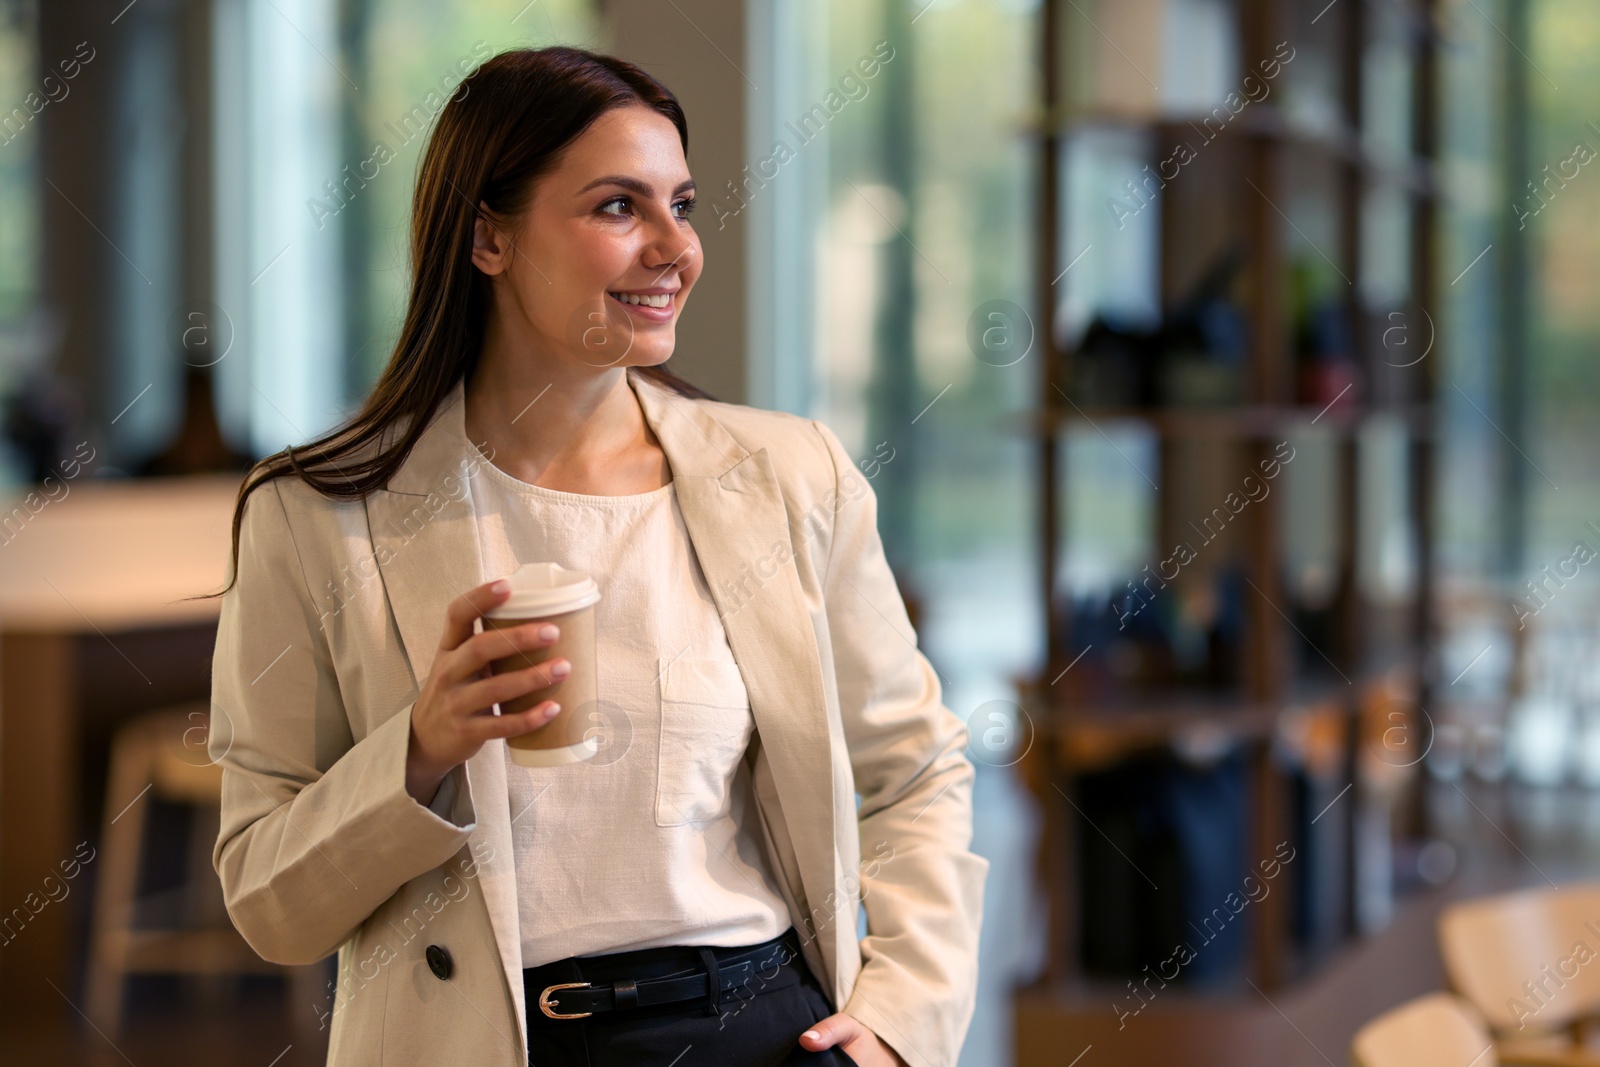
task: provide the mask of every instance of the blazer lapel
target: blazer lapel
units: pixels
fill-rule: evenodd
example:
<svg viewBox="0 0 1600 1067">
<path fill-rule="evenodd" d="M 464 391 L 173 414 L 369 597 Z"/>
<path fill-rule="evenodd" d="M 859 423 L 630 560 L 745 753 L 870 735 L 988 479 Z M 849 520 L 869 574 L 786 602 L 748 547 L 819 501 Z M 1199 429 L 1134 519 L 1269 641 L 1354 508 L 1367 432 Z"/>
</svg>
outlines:
<svg viewBox="0 0 1600 1067">
<path fill-rule="evenodd" d="M 383 582 L 417 689 L 426 679 L 443 636 L 447 603 L 485 581 L 475 512 L 470 491 L 473 458 L 460 447 L 465 441 L 461 383 L 457 384 L 386 489 L 371 494 L 366 502 L 370 531 Z M 487 913 L 524 1041 L 517 1054 L 526 1057 L 525 1002 L 508 795 L 502 749 L 486 744 L 467 763 L 466 772 L 479 821 L 469 841 Z"/>
<path fill-rule="evenodd" d="M 719 611 L 729 644 L 747 689 L 755 724 L 782 810 L 769 815 L 784 818 L 801 875 L 809 915 L 830 925 L 818 938 L 828 974 L 818 976 L 826 985 L 837 973 L 842 937 L 855 938 L 855 929 L 842 930 L 831 914 L 839 902 L 834 842 L 834 784 L 822 670 L 804 594 L 795 567 L 787 561 L 794 552 L 787 511 L 768 450 L 747 451 L 701 403 L 666 390 L 629 369 L 629 377 L 647 419 L 671 465 L 680 509 L 694 550 Z M 796 930 L 804 939 L 810 932 L 802 926 Z M 763 574 L 777 560 L 775 574 Z"/>
<path fill-rule="evenodd" d="M 794 552 L 786 508 L 768 450 L 747 451 L 700 403 L 667 391 L 629 368 L 624 372 L 671 467 L 685 527 L 724 624 L 726 635 L 749 694 L 754 721 L 784 811 L 810 912 L 820 916 L 832 905 L 838 882 L 834 849 L 834 794 L 822 670 L 796 568 L 784 562 L 768 577 L 757 564 Z M 463 383 L 458 381 L 389 487 L 366 500 L 372 538 L 386 590 L 415 682 L 422 684 L 442 636 L 446 603 L 485 580 L 470 482 L 475 456 L 466 448 Z M 507 862 L 480 865 L 484 898 L 519 1019 L 525 1017 L 515 880 Z M 486 745 L 466 768 L 479 812 L 479 837 L 508 860 L 512 856 L 509 807 L 500 746 Z M 840 939 L 853 929 L 821 938 L 826 965 L 836 975 Z"/>
</svg>

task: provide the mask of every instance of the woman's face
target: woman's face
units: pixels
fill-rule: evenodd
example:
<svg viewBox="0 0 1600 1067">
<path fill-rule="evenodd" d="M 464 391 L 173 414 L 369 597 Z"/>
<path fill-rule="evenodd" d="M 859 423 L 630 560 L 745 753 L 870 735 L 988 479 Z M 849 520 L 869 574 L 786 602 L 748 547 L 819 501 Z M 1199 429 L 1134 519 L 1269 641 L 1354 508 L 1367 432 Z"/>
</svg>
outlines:
<svg viewBox="0 0 1600 1067">
<path fill-rule="evenodd" d="M 556 167 L 536 182 L 529 206 L 519 218 L 491 223 L 478 219 L 472 261 L 494 280 L 494 308 L 501 334 L 546 356 L 596 368 L 658 364 L 670 358 L 675 345 L 675 323 L 701 270 L 702 246 L 687 217 L 694 204 L 694 190 L 675 124 L 655 110 L 636 104 L 607 111 L 565 149 Z"/>
</svg>

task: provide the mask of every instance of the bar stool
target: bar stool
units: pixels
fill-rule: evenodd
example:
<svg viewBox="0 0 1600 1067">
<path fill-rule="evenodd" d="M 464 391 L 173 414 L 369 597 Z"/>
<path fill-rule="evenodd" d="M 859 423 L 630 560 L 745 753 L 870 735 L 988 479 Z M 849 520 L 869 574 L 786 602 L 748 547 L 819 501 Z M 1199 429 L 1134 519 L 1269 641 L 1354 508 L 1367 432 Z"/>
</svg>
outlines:
<svg viewBox="0 0 1600 1067">
<path fill-rule="evenodd" d="M 1483 1020 L 1468 1002 L 1452 994 L 1443 992 L 1424 995 L 1389 1011 L 1363 1026 L 1351 1042 L 1351 1063 L 1356 1067 L 1477 1067 L 1494 1067 L 1501 1062 Z"/>
<path fill-rule="evenodd" d="M 210 856 L 219 830 L 222 769 L 207 754 L 209 701 L 201 700 L 144 714 L 119 728 L 112 743 L 92 926 L 86 1008 L 92 1021 L 114 1039 L 122 1024 L 124 981 L 131 974 L 179 974 L 203 977 L 208 995 L 214 995 L 223 976 L 250 974 L 281 974 L 289 980 L 291 1025 L 302 1040 L 314 1040 L 322 1025 L 312 1023 L 331 1002 L 324 963 L 289 968 L 262 960 L 231 924 Z M 154 799 L 189 805 L 193 813 L 187 844 L 187 866 L 184 882 L 172 890 L 138 895 L 150 802 Z M 158 915 L 164 925 L 136 924 L 136 918 Z"/>
<path fill-rule="evenodd" d="M 1449 985 L 1482 1014 L 1495 1039 L 1499 1058 L 1506 1063 L 1600 1067 L 1600 1051 L 1589 1042 L 1600 1020 L 1600 964 L 1595 919 L 1600 916 L 1600 883 L 1590 882 L 1552 888 L 1537 887 L 1458 902 L 1443 909 L 1438 921 L 1439 947 Z"/>
</svg>

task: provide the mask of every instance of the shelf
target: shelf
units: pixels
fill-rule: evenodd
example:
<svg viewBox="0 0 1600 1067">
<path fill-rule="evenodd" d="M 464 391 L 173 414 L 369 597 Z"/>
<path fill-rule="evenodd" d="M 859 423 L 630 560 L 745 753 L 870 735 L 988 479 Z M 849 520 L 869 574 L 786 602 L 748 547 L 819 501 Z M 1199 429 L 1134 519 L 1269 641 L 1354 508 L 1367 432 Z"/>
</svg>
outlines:
<svg viewBox="0 0 1600 1067">
<path fill-rule="evenodd" d="M 1132 407 L 1070 407 L 1019 412 L 1010 422 L 1022 432 L 1037 435 L 1057 435 L 1072 427 L 1093 427 L 1104 422 L 1141 421 L 1163 435 L 1185 437 L 1267 438 L 1314 425 L 1327 427 L 1339 432 L 1349 432 L 1373 415 L 1386 415 L 1400 418 L 1415 434 L 1428 437 L 1433 431 L 1432 409 L 1419 404 L 1400 408 L 1359 408 L 1335 406 L 1324 411 L 1307 406 L 1250 405 L 1246 406 L 1136 408 Z"/>
<path fill-rule="evenodd" d="M 1349 688 L 1339 683 L 1299 689 L 1280 702 L 1261 703 L 1236 695 L 1181 691 L 1111 702 L 1077 702 L 1066 696 L 1041 695 L 1037 687 L 1023 692 L 1038 710 L 1036 729 L 1040 737 L 1053 742 L 1056 757 L 1078 771 L 1109 765 L 1136 752 L 1187 740 L 1203 745 L 1214 740 L 1270 740 L 1287 715 L 1309 711 L 1348 714 L 1352 706 L 1339 700 Z"/>
<path fill-rule="evenodd" d="M 1228 375 L 1179 378 L 1190 342 L 1143 332 L 1105 350 L 1105 360 L 1136 359 L 1102 379 L 1073 376 L 1080 355 L 1058 330 L 1045 335 L 1032 408 L 1004 416 L 1002 430 L 1045 445 L 1038 453 L 1039 589 L 1044 591 L 1048 672 L 1018 686 L 1035 731 L 1019 767 L 1045 813 L 1039 863 L 1049 903 L 1048 975 L 1067 981 L 1082 975 L 1085 947 L 1107 922 L 1139 923 L 1123 896 L 1086 893 L 1085 876 L 1106 876 L 1070 802 L 1076 779 L 1148 753 L 1245 756 L 1222 772 L 1245 790 L 1241 803 L 1192 814 L 1210 828 L 1193 839 L 1242 841 L 1253 856 L 1293 837 L 1328 865 L 1295 868 L 1376 914 L 1367 886 L 1382 884 L 1385 831 L 1358 849 L 1350 805 L 1310 830 L 1303 823 L 1309 796 L 1335 800 L 1357 780 L 1365 802 L 1390 806 L 1383 828 L 1414 821 L 1415 769 L 1374 779 L 1372 745 L 1389 745 L 1392 711 L 1419 708 L 1435 699 L 1422 669 L 1438 623 L 1431 601 L 1435 439 L 1443 422 L 1433 364 L 1409 371 L 1386 358 L 1388 309 L 1365 295 L 1375 191 L 1407 204 L 1408 224 L 1382 236 L 1405 243 L 1405 290 L 1419 307 L 1437 306 L 1441 280 L 1434 259 L 1442 173 L 1428 136 L 1408 151 L 1385 152 L 1370 107 L 1363 107 L 1364 35 L 1346 31 L 1323 40 L 1328 121 L 1310 124 L 1274 95 L 1216 113 L 1085 107 L 1067 98 L 1082 83 L 1064 59 L 1100 46 L 1095 28 L 1072 3 L 1045 0 L 1041 9 L 1038 103 L 1017 125 L 1033 155 L 1044 208 L 1034 261 L 1035 309 L 1055 308 L 1068 259 L 1109 229 L 1086 212 L 1113 182 L 1164 182 L 1158 218 L 1141 220 L 1153 237 L 1154 270 L 1130 283 L 1149 287 L 1155 308 L 1193 310 L 1191 300 L 1228 301 L 1242 330 L 1226 343 L 1244 356 Z M 1251 692 L 1194 688 L 1148 692 L 1108 665 L 1064 671 L 1055 656 L 1097 640 L 1097 625 L 1059 594 L 1076 537 L 1121 537 L 1138 522 L 1159 540 L 1222 495 L 1244 449 L 1266 452 L 1286 436 L 1327 432 L 1333 439 L 1295 495 L 1254 516 L 1222 562 L 1282 575 L 1303 556 L 1332 569 L 1334 597 L 1315 616 L 1313 631 L 1334 643 L 1347 674 L 1322 685 L 1301 661 L 1308 638 L 1288 615 L 1204 589 L 1209 622 L 1235 611 L 1206 654 L 1237 656 L 1227 669 L 1259 682 Z M 1088 1050 L 1104 1062 L 1184 1065 L 1283 1062 L 1311 1050 L 1273 1005 L 1288 979 L 1327 971 L 1325 952 L 1351 932 L 1321 902 L 1314 937 L 1299 942 L 1294 899 L 1287 891 L 1265 898 L 1251 925 L 1240 990 L 1222 999 L 1167 990 L 1125 1028 L 1100 985 L 1066 984 L 1017 992 L 1017 1063 L 1067 1063 Z M 1293 230 L 1306 209 L 1318 213 L 1320 252 L 1336 257 L 1353 288 L 1337 297 L 1348 336 L 1333 349 L 1348 353 L 1362 382 L 1330 403 L 1291 400 L 1314 391 L 1331 398 L 1346 382 L 1303 375 L 1305 298 Z M 1112 424 L 1146 431 L 1172 471 L 1132 513 L 1107 512 L 1108 527 L 1072 479 L 1097 479 L 1057 446 L 1068 430 L 1106 435 Z M 1359 579 L 1378 489 L 1386 520 L 1417 532 L 1415 603 L 1391 609 L 1372 602 Z M 1236 43 L 1251 49 L 1306 21 L 1288 0 L 1262 0 L 1234 9 Z M 1079 131 L 1137 133 L 1106 149 L 1106 174 L 1078 174 Z M 1131 799 L 1145 769 L 1082 790 L 1112 813 L 1141 810 Z M 1405 130 L 1436 128 L 1436 94 L 1410 96 Z M 1206 397 L 1223 402 L 1200 406 L 1083 403 L 1086 398 Z M 1093 943 L 1095 966 L 1138 967 L 1123 947 Z M 1409 53 L 1417 77 L 1430 77 L 1436 41 L 1420 38 Z M 1224 254 L 1241 258 L 1226 286 L 1201 274 Z M 1365 450 L 1366 432 L 1387 422 L 1398 440 Z M 1363 29 L 1364 6 L 1337 8 L 1347 31 Z M 1170 661 L 1151 661 L 1142 676 L 1176 674 Z M 1314 527 L 1316 545 L 1289 545 Z M 1147 95 L 1107 92 L 1107 102 Z"/>
<path fill-rule="evenodd" d="M 1236 1067 L 1240 1064 L 1321 1064 L 1336 1052 L 1327 1035 L 1347 1034 L 1392 1005 L 1436 987 L 1439 979 L 1433 932 L 1439 909 L 1461 889 L 1426 890 L 1396 903 L 1400 914 L 1389 936 L 1337 947 L 1313 969 L 1303 971 L 1276 987 L 1244 985 L 1208 991 L 1170 984 L 1164 988 L 1141 972 L 1115 980 L 1040 981 L 1017 988 L 1013 998 L 1016 1067 L 1059 1067 L 1091 1045 L 1094 1053 L 1084 1057 L 1079 1067 L 1160 1064 L 1164 1067 Z M 1126 983 L 1133 979 L 1150 1002 L 1141 1007 Z M 1117 1006 L 1126 1012 L 1138 1007 L 1138 1015 L 1118 1015 Z"/>
<path fill-rule="evenodd" d="M 1070 107 L 1059 112 L 1052 123 L 1042 111 L 1024 115 L 1013 126 L 1024 135 L 1037 136 L 1047 130 L 1061 137 L 1080 130 L 1102 128 L 1155 130 L 1159 137 L 1157 148 L 1164 160 L 1181 140 L 1197 157 L 1211 141 L 1249 138 L 1281 142 L 1284 146 L 1316 153 L 1341 164 L 1358 168 L 1369 181 L 1397 185 L 1420 197 L 1438 197 L 1442 187 L 1435 167 L 1422 158 L 1396 162 L 1375 157 L 1363 147 L 1356 131 L 1347 127 L 1323 129 L 1289 121 L 1280 109 L 1270 105 L 1251 104 L 1231 116 L 1227 125 L 1219 125 L 1213 112 L 1158 114 L 1102 108 Z"/>
</svg>

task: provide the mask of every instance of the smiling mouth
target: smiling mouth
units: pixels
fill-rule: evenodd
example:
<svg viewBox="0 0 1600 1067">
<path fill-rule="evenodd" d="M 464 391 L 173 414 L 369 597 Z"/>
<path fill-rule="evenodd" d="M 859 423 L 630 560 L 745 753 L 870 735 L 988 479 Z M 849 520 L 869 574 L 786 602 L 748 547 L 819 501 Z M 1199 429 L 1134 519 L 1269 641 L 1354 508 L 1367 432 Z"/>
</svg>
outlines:
<svg viewBox="0 0 1600 1067">
<path fill-rule="evenodd" d="M 670 293 L 649 295 L 608 292 L 608 296 L 624 304 L 662 309 L 672 306 L 674 294 Z"/>
</svg>

